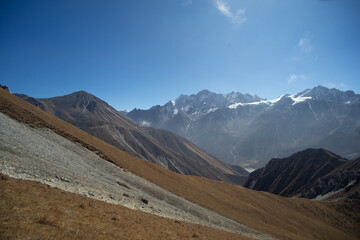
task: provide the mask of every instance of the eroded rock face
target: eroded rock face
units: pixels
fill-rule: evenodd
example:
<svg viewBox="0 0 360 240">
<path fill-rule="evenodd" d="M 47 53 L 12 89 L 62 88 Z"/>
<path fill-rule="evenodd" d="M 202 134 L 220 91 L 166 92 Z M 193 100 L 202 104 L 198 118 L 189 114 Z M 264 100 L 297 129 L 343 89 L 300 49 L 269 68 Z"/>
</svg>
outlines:
<svg viewBox="0 0 360 240">
<path fill-rule="evenodd" d="M 300 197 L 312 199 L 317 197 L 322 196 L 330 192 L 334 192 L 339 190 L 344 189 L 344 191 L 348 191 L 352 187 L 360 182 L 360 173 L 355 170 L 341 170 L 333 175 L 332 175 L 321 178 L 305 187 L 302 191 Z"/>
</svg>

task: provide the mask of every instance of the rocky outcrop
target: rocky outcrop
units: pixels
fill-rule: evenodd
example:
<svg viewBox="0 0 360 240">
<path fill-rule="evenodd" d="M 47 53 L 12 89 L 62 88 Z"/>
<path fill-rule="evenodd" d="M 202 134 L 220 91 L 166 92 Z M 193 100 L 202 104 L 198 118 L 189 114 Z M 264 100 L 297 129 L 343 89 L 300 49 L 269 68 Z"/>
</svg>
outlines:
<svg viewBox="0 0 360 240">
<path fill-rule="evenodd" d="M 341 191 L 347 192 L 355 185 L 359 184 L 360 180 L 360 169 L 359 167 L 360 159 L 354 160 L 348 162 L 356 164 L 350 164 L 348 163 L 343 165 L 351 165 L 349 166 L 341 166 L 333 171 L 329 174 L 325 176 L 320 178 L 313 182 L 307 185 L 302 188 L 300 197 L 304 198 L 308 198 L 310 199 L 320 197 L 332 192 Z"/>
</svg>

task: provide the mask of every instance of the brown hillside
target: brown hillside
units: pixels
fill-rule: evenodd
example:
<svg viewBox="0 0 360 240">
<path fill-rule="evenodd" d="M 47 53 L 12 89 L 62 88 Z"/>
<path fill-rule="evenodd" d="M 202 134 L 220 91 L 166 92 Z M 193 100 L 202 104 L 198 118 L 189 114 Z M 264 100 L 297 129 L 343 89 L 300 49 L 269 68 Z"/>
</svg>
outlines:
<svg viewBox="0 0 360 240">
<path fill-rule="evenodd" d="M 211 179 L 243 184 L 248 174 L 245 170 L 240 173 L 228 165 L 220 161 L 185 139 L 175 134 L 165 130 L 161 130 L 153 131 L 143 127 L 119 112 L 104 101 L 91 94 L 84 91 L 79 91 L 64 96 L 42 99 L 37 99 L 20 94 L 16 94 L 24 100 L 83 130 L 88 133 L 134 156 L 156 163 L 173 171 L 184 174 L 206 177 Z M 166 142 L 162 141 L 166 137 Z M 159 132 L 161 136 L 160 140 L 159 137 Z"/>
<path fill-rule="evenodd" d="M 46 127 L 67 138 L 78 142 L 102 156 L 127 170 L 193 202 L 222 214 L 248 226 L 281 239 L 358 239 L 360 235 L 360 226 L 358 217 L 360 213 L 358 200 L 334 203 L 319 202 L 303 199 L 288 199 L 271 194 L 253 191 L 234 185 L 198 177 L 181 175 L 170 171 L 160 166 L 134 157 L 122 151 L 43 111 L 5 91 L 0 88 L 0 111 L 22 122 L 38 127 Z"/>
<path fill-rule="evenodd" d="M 92 199 L 76 194 L 70 193 L 35 182 L 12 179 L 0 173 L 0 239 L 110 239 L 207 239 L 250 239 L 246 237 L 226 232 L 216 229 L 160 217 L 140 211 L 132 210 L 122 206 L 115 205 Z"/>
</svg>

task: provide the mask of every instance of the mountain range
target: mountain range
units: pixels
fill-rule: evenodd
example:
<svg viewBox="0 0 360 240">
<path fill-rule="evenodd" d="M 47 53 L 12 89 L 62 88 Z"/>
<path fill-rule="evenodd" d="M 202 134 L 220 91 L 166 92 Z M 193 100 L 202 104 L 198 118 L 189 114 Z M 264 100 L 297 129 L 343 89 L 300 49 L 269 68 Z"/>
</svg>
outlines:
<svg viewBox="0 0 360 240">
<path fill-rule="evenodd" d="M 263 167 L 269 160 L 275 157 L 285 157 L 295 152 L 308 148 L 323 148 L 349 159 L 353 159 L 360 156 L 360 95 L 350 91 L 342 91 L 319 86 L 311 89 L 307 89 L 297 94 L 285 94 L 274 100 L 267 100 L 254 95 L 233 92 L 228 94 L 219 94 L 204 90 L 192 95 L 182 95 L 162 106 L 157 105 L 147 110 L 135 109 L 127 113 L 127 116 L 143 126 L 159 128 L 171 131 L 188 139 L 212 155 L 230 164 L 251 168 Z"/>
<path fill-rule="evenodd" d="M 66 121 L 118 148 L 134 156 L 156 163 L 173 171 L 183 174 L 201 176 L 217 180 L 221 180 L 240 184 L 244 183 L 248 175 L 247 171 L 238 166 L 231 166 L 215 158 L 192 143 L 188 140 L 168 131 L 154 128 L 143 127 L 116 110 L 108 104 L 95 96 L 84 91 L 79 91 L 68 95 L 50 98 L 37 99 L 21 94 L 17 94 L 17 96 L 65 121 Z"/>
<path fill-rule="evenodd" d="M 216 181 L 200 177 L 178 174 L 163 167 L 133 156 L 32 105 L 0 88 L 0 190 L 1 203 L 0 209 L 0 238 L 11 239 L 15 236 L 19 238 L 46 239 L 175 239 L 359 239 L 359 201 L 355 199 L 348 199 L 329 202 L 285 198 L 269 193 L 255 191 L 221 181 Z M 190 221 L 195 218 L 200 222 Z"/>
</svg>

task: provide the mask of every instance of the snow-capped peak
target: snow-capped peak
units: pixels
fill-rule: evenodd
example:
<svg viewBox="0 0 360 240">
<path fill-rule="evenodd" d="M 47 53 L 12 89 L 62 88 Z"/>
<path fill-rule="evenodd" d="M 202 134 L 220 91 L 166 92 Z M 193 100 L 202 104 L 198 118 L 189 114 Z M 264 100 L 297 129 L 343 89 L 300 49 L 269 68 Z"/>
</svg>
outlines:
<svg viewBox="0 0 360 240">
<path fill-rule="evenodd" d="M 228 106 L 229 109 L 235 109 L 239 106 L 256 105 L 263 104 L 272 105 L 279 101 L 284 95 L 281 95 L 281 96 L 275 99 L 271 100 L 263 100 L 254 102 L 244 103 L 235 103 Z"/>
<path fill-rule="evenodd" d="M 274 104 L 281 100 L 283 97 L 284 96 L 286 96 L 284 94 L 282 95 L 277 98 L 272 100 L 268 100 L 269 103 Z"/>
<path fill-rule="evenodd" d="M 288 96 L 295 102 L 291 105 L 299 104 L 297 103 L 303 102 L 309 99 L 312 99 L 312 97 L 303 96 L 305 95 L 311 91 L 312 90 L 309 90 L 305 92 L 300 95 L 299 94 L 295 94 Z"/>
</svg>

